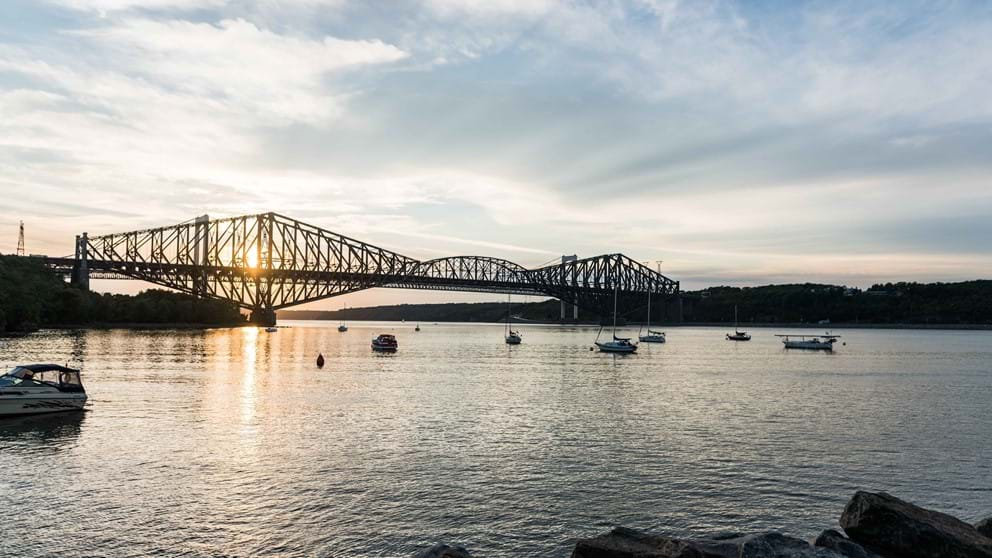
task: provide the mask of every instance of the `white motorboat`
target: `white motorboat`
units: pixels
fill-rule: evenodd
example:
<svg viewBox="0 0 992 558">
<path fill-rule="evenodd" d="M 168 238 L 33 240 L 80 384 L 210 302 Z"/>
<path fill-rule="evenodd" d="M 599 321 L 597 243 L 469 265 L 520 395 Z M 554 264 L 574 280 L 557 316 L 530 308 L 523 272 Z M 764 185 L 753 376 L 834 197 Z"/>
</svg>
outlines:
<svg viewBox="0 0 992 558">
<path fill-rule="evenodd" d="M 512 330 L 510 325 L 512 316 L 511 315 L 511 302 L 510 295 L 508 295 L 508 303 L 507 318 L 505 326 L 505 343 L 511 345 L 518 345 L 522 343 L 522 335 L 517 331 Z"/>
<path fill-rule="evenodd" d="M 786 349 L 796 349 L 811 350 L 832 351 L 834 345 L 841 336 L 825 334 L 826 335 L 775 335 L 781 338 Z"/>
<path fill-rule="evenodd" d="M 602 326 L 595 342 L 600 352 L 613 353 L 625 353 L 630 354 L 636 352 L 638 345 L 631 342 L 630 338 L 622 338 L 616 336 L 617 306 L 617 290 L 615 287 L 614 299 L 613 328 L 612 341 L 600 342 L 599 337 L 602 331 Z"/>
<path fill-rule="evenodd" d="M 740 331 L 738 327 L 738 309 L 736 304 L 735 306 L 735 332 L 732 334 L 726 334 L 726 339 L 734 341 L 750 341 L 752 336 L 745 331 Z"/>
<path fill-rule="evenodd" d="M 82 409 L 87 400 L 87 396 L 81 383 L 79 370 L 53 364 L 27 364 L 17 366 L 0 377 L 0 417 L 7 416 L 28 415 L 68 411 L 77 411 Z"/>
</svg>

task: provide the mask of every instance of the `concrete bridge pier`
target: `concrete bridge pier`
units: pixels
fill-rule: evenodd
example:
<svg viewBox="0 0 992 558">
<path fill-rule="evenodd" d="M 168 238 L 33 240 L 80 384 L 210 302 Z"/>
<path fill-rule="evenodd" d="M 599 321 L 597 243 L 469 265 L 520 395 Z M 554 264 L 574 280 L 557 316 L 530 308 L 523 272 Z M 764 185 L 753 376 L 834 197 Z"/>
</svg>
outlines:
<svg viewBox="0 0 992 558">
<path fill-rule="evenodd" d="M 88 247 L 88 242 L 87 233 L 85 233 L 76 236 L 74 263 L 70 280 L 71 284 L 82 290 L 89 291 Z"/>
<path fill-rule="evenodd" d="M 252 310 L 250 314 L 250 321 L 254 324 L 265 327 L 275 326 L 277 321 L 275 310 L 270 307 L 259 307 Z"/>
</svg>

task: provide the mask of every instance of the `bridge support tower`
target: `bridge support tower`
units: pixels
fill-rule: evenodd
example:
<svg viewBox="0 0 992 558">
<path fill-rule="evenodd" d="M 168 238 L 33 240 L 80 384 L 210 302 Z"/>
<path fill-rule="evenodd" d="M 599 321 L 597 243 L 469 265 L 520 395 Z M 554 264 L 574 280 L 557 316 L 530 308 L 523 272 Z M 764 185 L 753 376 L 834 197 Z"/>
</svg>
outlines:
<svg viewBox="0 0 992 558">
<path fill-rule="evenodd" d="M 567 305 L 565 301 L 560 301 L 560 321 L 565 322 L 567 315 Z M 566 256 L 562 255 L 561 260 L 562 264 L 577 261 L 577 255 Z M 572 305 L 572 321 L 578 321 L 578 305 Z"/>
<path fill-rule="evenodd" d="M 76 236 L 75 251 L 75 260 L 72 271 L 71 280 L 71 284 L 82 290 L 89 291 L 88 247 L 88 243 L 87 232 L 81 235 Z"/>
</svg>

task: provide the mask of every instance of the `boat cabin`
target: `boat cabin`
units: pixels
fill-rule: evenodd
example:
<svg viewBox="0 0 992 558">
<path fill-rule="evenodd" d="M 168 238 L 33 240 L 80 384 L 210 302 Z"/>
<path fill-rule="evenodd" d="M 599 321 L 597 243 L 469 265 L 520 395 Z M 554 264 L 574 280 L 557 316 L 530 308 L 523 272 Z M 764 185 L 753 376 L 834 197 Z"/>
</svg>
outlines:
<svg viewBox="0 0 992 558">
<path fill-rule="evenodd" d="M 83 393 L 84 389 L 81 382 L 79 370 L 53 364 L 31 364 L 17 366 L 0 377 L 0 388 L 9 388 L 54 387 L 61 392 L 76 393 Z"/>
</svg>

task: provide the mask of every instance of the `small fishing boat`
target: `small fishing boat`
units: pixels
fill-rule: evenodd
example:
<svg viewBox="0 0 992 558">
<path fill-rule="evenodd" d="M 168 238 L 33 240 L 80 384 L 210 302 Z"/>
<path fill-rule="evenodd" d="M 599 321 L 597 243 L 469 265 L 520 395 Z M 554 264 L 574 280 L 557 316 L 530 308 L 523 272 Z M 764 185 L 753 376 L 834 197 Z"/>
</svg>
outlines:
<svg viewBox="0 0 992 558">
<path fill-rule="evenodd" d="M 617 309 L 617 298 L 618 292 L 615 287 L 614 301 L 612 341 L 600 342 L 599 339 L 603 328 L 601 325 L 595 344 L 599 349 L 600 352 L 613 353 L 624 353 L 628 354 L 636 352 L 638 345 L 631 342 L 630 338 L 622 338 L 616 336 Z"/>
<path fill-rule="evenodd" d="M 511 345 L 518 345 L 522 343 L 522 335 L 518 332 L 511 329 L 511 304 L 510 295 L 508 295 L 508 304 L 507 317 L 505 327 L 505 343 Z"/>
<path fill-rule="evenodd" d="M 82 409 L 87 400 L 87 395 L 81 383 L 79 370 L 53 364 L 27 364 L 17 366 L 0 377 L 0 417 L 9 416 L 30 415 L 66 411 L 77 411 Z"/>
<path fill-rule="evenodd" d="M 738 309 L 736 304 L 735 306 L 735 332 L 732 334 L 727 334 L 726 337 L 727 340 L 738 341 L 750 341 L 752 336 L 745 331 L 740 331 L 738 327 Z"/>
<path fill-rule="evenodd" d="M 325 360 L 322 354 L 323 353 L 319 354 L 316 360 L 316 365 L 318 368 L 322 368 L 325 364 Z"/>
<path fill-rule="evenodd" d="M 396 352 L 398 349 L 398 344 L 394 335 L 388 334 L 381 334 L 372 339 L 371 346 L 372 350 L 378 352 Z"/>
<path fill-rule="evenodd" d="M 820 350 L 821 351 L 833 351 L 833 346 L 841 336 L 825 334 L 826 335 L 789 335 L 775 335 L 781 338 L 786 349 Z"/>
</svg>

